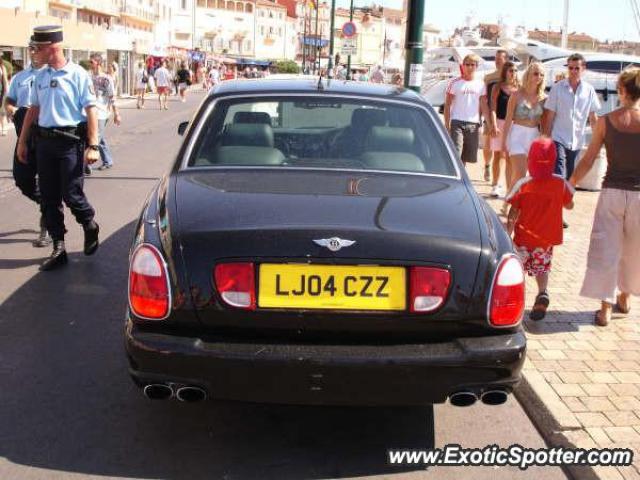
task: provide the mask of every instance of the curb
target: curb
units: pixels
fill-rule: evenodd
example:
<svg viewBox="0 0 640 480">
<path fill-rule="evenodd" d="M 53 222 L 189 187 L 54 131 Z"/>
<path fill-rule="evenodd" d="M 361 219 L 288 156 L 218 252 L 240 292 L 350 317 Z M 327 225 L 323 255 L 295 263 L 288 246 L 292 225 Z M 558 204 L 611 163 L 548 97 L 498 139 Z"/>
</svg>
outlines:
<svg viewBox="0 0 640 480">
<path fill-rule="evenodd" d="M 527 358 L 522 373 L 522 380 L 514 392 L 515 396 L 550 448 L 558 447 L 590 450 L 598 447 L 576 417 L 566 406 L 540 373 L 531 367 L 527 368 L 529 361 Z M 599 480 L 624 479 L 615 467 L 595 467 L 583 465 L 563 465 L 563 470 L 574 480 Z"/>
</svg>

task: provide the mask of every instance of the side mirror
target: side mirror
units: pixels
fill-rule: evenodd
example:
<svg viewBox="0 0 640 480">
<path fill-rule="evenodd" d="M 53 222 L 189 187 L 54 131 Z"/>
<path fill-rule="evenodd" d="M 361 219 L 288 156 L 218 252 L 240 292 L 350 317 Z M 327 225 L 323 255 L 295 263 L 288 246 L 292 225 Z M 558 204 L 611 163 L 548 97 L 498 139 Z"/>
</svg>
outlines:
<svg viewBox="0 0 640 480">
<path fill-rule="evenodd" d="M 185 121 L 178 124 L 178 134 L 182 136 L 185 132 L 189 124 L 189 122 Z"/>
</svg>

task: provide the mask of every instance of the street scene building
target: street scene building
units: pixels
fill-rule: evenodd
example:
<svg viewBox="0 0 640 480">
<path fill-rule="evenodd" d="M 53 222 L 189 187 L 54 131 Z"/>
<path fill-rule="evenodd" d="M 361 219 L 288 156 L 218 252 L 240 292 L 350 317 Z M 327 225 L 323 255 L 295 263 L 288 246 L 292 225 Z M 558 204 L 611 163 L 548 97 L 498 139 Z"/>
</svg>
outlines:
<svg viewBox="0 0 640 480">
<path fill-rule="evenodd" d="M 383 5 L 311 0 L 0 0 L 0 55 L 16 101 L 4 91 L 0 121 L 0 385 L 0 479 L 150 478 L 295 478 L 640 480 L 640 276 L 635 251 L 640 238 L 640 169 L 634 155 L 640 145 L 640 43 L 634 33 L 602 41 L 593 33 L 558 28 L 559 18 L 537 26 L 509 25 L 495 12 L 481 22 L 462 14 L 453 28 L 426 15 L 424 25 L 414 28 L 416 1 L 390 8 Z M 532 461 L 528 465 L 393 463 L 390 453 L 446 452 L 449 446 L 467 449 L 599 454 L 600 464 Z M 67 123 L 44 97 L 62 99 L 69 72 L 83 83 L 82 110 Z M 97 220 L 80 221 L 72 190 L 86 192 Z M 31 163 L 31 199 L 18 178 L 24 154 Z M 608 275 L 607 295 L 585 294 L 583 283 L 600 286 L 599 275 Z M 81 228 L 54 224 L 64 209 L 71 210 Z M 617 218 L 608 218 L 603 203 L 616 201 Z M 640 0 L 632 0 L 633 13 L 640 36 Z M 622 463 L 605 461 L 613 452 L 627 455 Z M 411 60 L 422 38 L 423 62 Z M 62 43 L 44 39 L 65 32 Z M 50 68 L 37 69 L 45 54 Z"/>
</svg>

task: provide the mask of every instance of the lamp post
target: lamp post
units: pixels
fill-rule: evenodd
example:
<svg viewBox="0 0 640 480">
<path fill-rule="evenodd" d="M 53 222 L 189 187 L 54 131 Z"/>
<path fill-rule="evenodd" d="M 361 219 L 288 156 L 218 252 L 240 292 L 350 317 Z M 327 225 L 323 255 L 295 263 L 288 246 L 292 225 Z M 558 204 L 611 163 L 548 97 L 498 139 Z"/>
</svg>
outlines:
<svg viewBox="0 0 640 480">
<path fill-rule="evenodd" d="M 328 65 L 328 77 L 333 79 L 333 66 L 334 44 L 334 32 L 335 24 L 334 20 L 335 16 L 335 8 L 336 0 L 332 0 L 331 4 L 330 21 L 330 34 L 329 32 L 330 38 L 329 56 Z"/>
<path fill-rule="evenodd" d="M 417 92 L 420 92 L 422 82 L 423 62 L 423 36 L 424 8 L 425 0 L 409 0 L 409 14 L 407 22 L 407 31 L 405 49 L 405 63 L 404 86 Z"/>
</svg>

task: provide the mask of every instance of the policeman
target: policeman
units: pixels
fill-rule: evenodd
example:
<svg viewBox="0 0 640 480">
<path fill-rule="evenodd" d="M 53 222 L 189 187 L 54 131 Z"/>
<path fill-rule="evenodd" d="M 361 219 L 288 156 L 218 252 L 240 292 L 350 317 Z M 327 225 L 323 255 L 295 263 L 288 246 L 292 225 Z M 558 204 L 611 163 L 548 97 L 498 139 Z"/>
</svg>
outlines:
<svg viewBox="0 0 640 480">
<path fill-rule="evenodd" d="M 13 77 L 5 101 L 5 109 L 9 118 L 13 120 L 18 138 L 20 135 L 23 122 L 30 103 L 30 96 L 35 75 L 42 65 L 40 59 L 40 55 L 34 44 L 30 41 L 29 50 L 31 64 Z M 24 195 L 40 206 L 41 215 L 40 220 L 40 235 L 32 244 L 37 247 L 44 247 L 49 244 L 51 240 L 47 233 L 40 198 L 40 192 L 36 180 L 37 169 L 36 164 L 34 139 L 32 134 L 28 141 L 27 162 L 23 163 L 17 160 L 17 144 L 14 152 L 13 171 L 14 180 L 16 185 Z"/>
<path fill-rule="evenodd" d="M 96 99 L 88 72 L 78 65 L 65 59 L 62 48 L 63 32 L 61 26 L 43 26 L 34 28 L 33 42 L 41 53 L 41 59 L 49 65 L 36 74 L 31 96 L 31 105 L 25 118 L 18 144 L 18 159 L 24 163 L 27 157 L 27 140 L 33 123 L 37 121 L 36 156 L 40 190 L 46 225 L 54 244 L 52 254 L 40 265 L 40 270 L 52 270 L 67 263 L 67 255 L 64 243 L 65 227 L 61 200 L 70 208 L 78 223 L 84 227 L 84 255 L 92 255 L 97 249 L 99 228 L 94 219 L 95 212 L 83 192 L 83 167 L 85 163 L 93 163 L 100 158 L 98 142 L 97 116 L 95 107 Z"/>
</svg>

